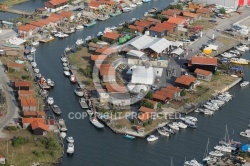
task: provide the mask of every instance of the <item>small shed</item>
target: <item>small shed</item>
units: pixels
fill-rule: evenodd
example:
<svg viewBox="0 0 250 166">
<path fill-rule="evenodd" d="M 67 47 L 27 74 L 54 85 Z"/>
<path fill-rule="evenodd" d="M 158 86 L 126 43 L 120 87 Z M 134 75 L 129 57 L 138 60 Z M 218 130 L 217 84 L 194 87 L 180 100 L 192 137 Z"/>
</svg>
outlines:
<svg viewBox="0 0 250 166">
<path fill-rule="evenodd" d="M 0 153 L 0 164 L 3 165 L 1 164 L 5 165 L 6 163 L 6 158 L 2 155 Z"/>
<path fill-rule="evenodd" d="M 199 79 L 207 81 L 210 81 L 212 77 L 212 72 L 205 70 L 197 68 L 196 69 L 194 72 L 196 75 L 198 80 Z"/>
<path fill-rule="evenodd" d="M 32 122 L 31 124 L 31 128 L 33 132 L 34 135 L 46 135 L 46 134 L 49 130 L 48 126 L 45 124 L 36 120 L 37 121 Z"/>
</svg>

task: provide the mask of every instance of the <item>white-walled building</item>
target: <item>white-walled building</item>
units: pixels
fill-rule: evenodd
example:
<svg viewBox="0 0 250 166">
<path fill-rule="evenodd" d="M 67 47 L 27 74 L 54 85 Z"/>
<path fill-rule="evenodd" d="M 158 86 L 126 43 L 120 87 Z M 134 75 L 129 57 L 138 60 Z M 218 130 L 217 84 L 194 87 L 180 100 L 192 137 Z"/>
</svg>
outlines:
<svg viewBox="0 0 250 166">
<path fill-rule="evenodd" d="M 250 1 L 248 0 L 193 0 L 193 2 L 199 3 L 212 4 L 216 4 L 221 5 L 227 7 L 235 8 L 236 9 L 237 7 L 241 7 L 250 5 Z"/>
</svg>

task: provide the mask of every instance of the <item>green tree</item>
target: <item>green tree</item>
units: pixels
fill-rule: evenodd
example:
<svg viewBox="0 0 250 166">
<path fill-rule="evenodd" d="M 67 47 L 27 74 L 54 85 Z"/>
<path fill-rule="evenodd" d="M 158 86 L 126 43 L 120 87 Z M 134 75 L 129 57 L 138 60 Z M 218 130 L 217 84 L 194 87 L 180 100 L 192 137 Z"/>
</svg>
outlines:
<svg viewBox="0 0 250 166">
<path fill-rule="evenodd" d="M 225 8 L 220 8 L 220 13 L 222 14 L 226 14 L 226 12 Z"/>
<path fill-rule="evenodd" d="M 98 42 L 98 38 L 94 38 L 91 40 L 93 43 L 97 43 Z"/>
<path fill-rule="evenodd" d="M 154 107 L 154 105 L 146 100 L 144 100 L 141 102 L 141 106 L 142 106 L 153 109 Z"/>
<path fill-rule="evenodd" d="M 215 71 L 214 74 L 216 76 L 220 75 L 220 72 L 219 71 Z"/>
<path fill-rule="evenodd" d="M 177 4 L 175 7 L 176 9 L 183 10 L 183 5 L 181 4 Z"/>
<path fill-rule="evenodd" d="M 150 90 L 146 95 L 145 98 L 152 99 L 153 99 L 153 94 Z"/>
<path fill-rule="evenodd" d="M 157 14 L 156 18 L 160 20 L 162 20 L 166 18 L 166 17 L 161 14 Z"/>
<path fill-rule="evenodd" d="M 180 94 L 180 96 L 185 96 L 186 94 L 186 90 L 182 90 Z"/>
<path fill-rule="evenodd" d="M 92 68 L 89 66 L 88 66 L 84 69 L 83 73 L 85 76 L 90 77 L 92 73 Z"/>
</svg>

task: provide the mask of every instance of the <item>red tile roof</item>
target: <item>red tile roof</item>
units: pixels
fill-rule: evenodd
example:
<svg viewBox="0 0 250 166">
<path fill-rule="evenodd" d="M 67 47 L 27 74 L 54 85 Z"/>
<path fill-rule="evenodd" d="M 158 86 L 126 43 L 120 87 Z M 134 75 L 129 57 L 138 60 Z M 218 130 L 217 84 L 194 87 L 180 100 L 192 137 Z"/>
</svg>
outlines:
<svg viewBox="0 0 250 166">
<path fill-rule="evenodd" d="M 91 60 L 96 61 L 105 61 L 103 60 L 107 59 L 107 55 L 101 55 L 103 54 L 99 55 L 93 55 L 92 53 L 91 58 Z"/>
<path fill-rule="evenodd" d="M 191 83 L 195 82 L 196 78 L 192 76 L 186 75 L 182 75 L 182 76 L 176 79 L 175 82 L 176 83 L 189 86 Z"/>
<path fill-rule="evenodd" d="M 116 52 L 116 50 L 110 47 L 101 47 L 99 48 L 94 52 L 98 53 L 108 55 Z"/>
<path fill-rule="evenodd" d="M 162 23 L 158 23 L 157 22 L 156 27 L 160 27 L 165 29 L 167 31 L 173 31 L 175 27 L 175 24 L 174 23 L 170 23 L 165 21 Z"/>
<path fill-rule="evenodd" d="M 210 65 L 217 66 L 218 63 L 217 58 L 199 57 L 201 56 L 197 57 L 199 56 L 192 56 L 191 61 L 191 65 L 195 64 L 206 65 Z"/>
<path fill-rule="evenodd" d="M 197 16 L 197 14 L 189 12 L 183 12 L 183 16 L 194 18 L 198 17 Z"/>
<path fill-rule="evenodd" d="M 47 125 L 43 123 L 36 120 L 37 121 L 33 121 L 31 124 L 32 131 L 33 130 L 34 130 L 38 128 L 40 128 L 46 131 L 50 130 L 49 129 Z"/>
<path fill-rule="evenodd" d="M 141 106 L 139 110 L 140 112 L 149 113 L 154 113 L 156 111 L 153 109 L 149 108 L 142 106 Z"/>
<path fill-rule="evenodd" d="M 29 81 L 15 81 L 15 87 L 31 87 L 32 85 L 33 84 Z"/>
<path fill-rule="evenodd" d="M 38 27 L 44 27 L 42 26 L 46 25 L 43 21 L 37 20 L 39 21 L 31 21 L 30 24 Z"/>
<path fill-rule="evenodd" d="M 197 8 L 196 13 L 207 14 L 211 13 L 212 9 L 206 8 L 200 8 L 202 9 L 198 9 Z"/>
<path fill-rule="evenodd" d="M 54 23 L 55 23 L 60 20 L 60 18 L 51 16 L 49 16 L 49 17 L 44 20 Z"/>
<path fill-rule="evenodd" d="M 118 39 L 120 35 L 116 32 L 106 32 L 103 37 L 110 39 L 117 40 Z"/>
<path fill-rule="evenodd" d="M 161 95 L 165 97 L 167 99 L 172 99 L 174 97 L 174 93 L 172 93 L 172 92 L 167 90 L 163 88 L 159 91 L 155 92 L 156 95 Z"/>
<path fill-rule="evenodd" d="M 34 93 L 34 91 L 32 90 L 18 90 L 18 96 L 25 95 L 33 95 Z"/>
<path fill-rule="evenodd" d="M 154 26 L 156 27 L 151 27 L 150 30 L 156 32 L 160 32 L 160 33 L 166 30 L 164 29 L 166 28 L 164 28 L 160 26 Z"/>
<path fill-rule="evenodd" d="M 50 16 L 51 17 L 62 19 L 64 16 L 59 14 L 52 13 Z"/>
<path fill-rule="evenodd" d="M 73 12 L 63 10 L 59 15 L 65 17 L 66 18 L 70 18 L 73 14 Z"/>
<path fill-rule="evenodd" d="M 164 15 L 172 16 L 176 15 L 180 15 L 182 11 L 183 10 L 173 9 L 169 9 L 167 10 L 163 10 L 161 14 Z"/>
<path fill-rule="evenodd" d="M 134 31 L 143 32 L 145 29 L 145 27 L 138 26 L 134 25 L 129 25 L 129 27 L 127 28 L 134 30 Z"/>
<path fill-rule="evenodd" d="M 23 111 L 23 113 L 24 117 L 29 116 L 37 116 L 35 117 L 41 116 L 45 116 L 45 112 L 43 111 Z"/>
<path fill-rule="evenodd" d="M 124 93 L 128 91 L 127 90 L 125 86 L 116 84 L 117 83 L 113 83 L 111 84 L 106 84 L 106 88 L 109 93 L 118 92 Z"/>
<path fill-rule="evenodd" d="M 203 75 L 208 76 L 212 74 L 210 71 L 205 70 L 196 68 L 196 71 L 195 69 L 194 73 Z"/>
<path fill-rule="evenodd" d="M 21 106 L 24 107 L 36 107 L 37 105 L 36 99 L 32 98 L 29 98 L 25 99 L 21 99 Z"/>
<path fill-rule="evenodd" d="M 134 24 L 134 25 L 143 27 L 147 28 L 154 24 L 155 23 L 145 20 L 139 20 L 141 21 L 136 21 Z"/>
<path fill-rule="evenodd" d="M 70 0 L 52 0 L 48 2 L 51 3 L 53 5 L 58 5 L 68 2 Z"/>
<path fill-rule="evenodd" d="M 144 99 L 146 98 L 142 99 L 143 100 L 144 100 L 154 105 L 158 103 L 157 102 L 149 99 Z"/>
<path fill-rule="evenodd" d="M 99 7 L 101 4 L 101 2 L 99 1 L 91 0 L 88 5 L 90 7 L 95 8 L 99 8 Z"/>
<path fill-rule="evenodd" d="M 101 65 L 100 65 L 99 69 L 101 77 L 102 76 L 116 75 L 115 74 L 115 69 L 112 65 L 108 64 L 103 64 Z"/>
<path fill-rule="evenodd" d="M 161 20 L 156 19 L 154 18 L 148 17 L 146 20 L 150 22 L 157 23 L 161 23 Z"/>
<path fill-rule="evenodd" d="M 167 97 L 166 99 L 166 96 L 159 94 L 155 94 L 157 93 L 153 94 L 153 98 L 157 100 L 164 101 L 166 101 Z"/>
<path fill-rule="evenodd" d="M 22 122 L 23 124 L 28 123 L 29 124 L 35 121 L 44 122 L 44 119 L 42 118 L 22 118 Z"/>
<path fill-rule="evenodd" d="M 170 90 L 176 92 L 181 92 L 182 90 L 180 88 L 172 86 L 169 85 L 168 87 L 167 85 L 165 89 Z"/>
<path fill-rule="evenodd" d="M 184 18 L 174 17 L 170 17 L 167 22 L 176 24 L 180 24 L 184 23 L 185 19 Z"/>
<path fill-rule="evenodd" d="M 23 64 L 12 63 L 8 63 L 7 66 L 9 68 L 22 68 L 23 66 Z"/>
<path fill-rule="evenodd" d="M 27 32 L 31 30 L 35 30 L 37 27 L 33 25 L 27 24 L 25 25 L 19 26 L 18 29 L 19 30 Z"/>
<path fill-rule="evenodd" d="M 138 119 L 143 122 L 151 118 L 151 114 L 149 113 L 139 113 L 138 115 Z"/>
</svg>

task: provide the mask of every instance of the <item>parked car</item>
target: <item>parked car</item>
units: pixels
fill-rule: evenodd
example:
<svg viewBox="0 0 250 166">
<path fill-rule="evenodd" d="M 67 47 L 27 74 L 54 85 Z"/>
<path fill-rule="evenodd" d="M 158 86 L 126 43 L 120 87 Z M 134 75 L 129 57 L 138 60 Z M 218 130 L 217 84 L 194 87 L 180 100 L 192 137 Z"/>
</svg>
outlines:
<svg viewBox="0 0 250 166">
<path fill-rule="evenodd" d="M 82 11 L 84 9 L 80 8 L 76 8 L 78 9 L 74 9 L 73 11 Z"/>
<path fill-rule="evenodd" d="M 216 23 L 218 21 L 214 20 L 208 20 L 209 22 Z"/>
</svg>

